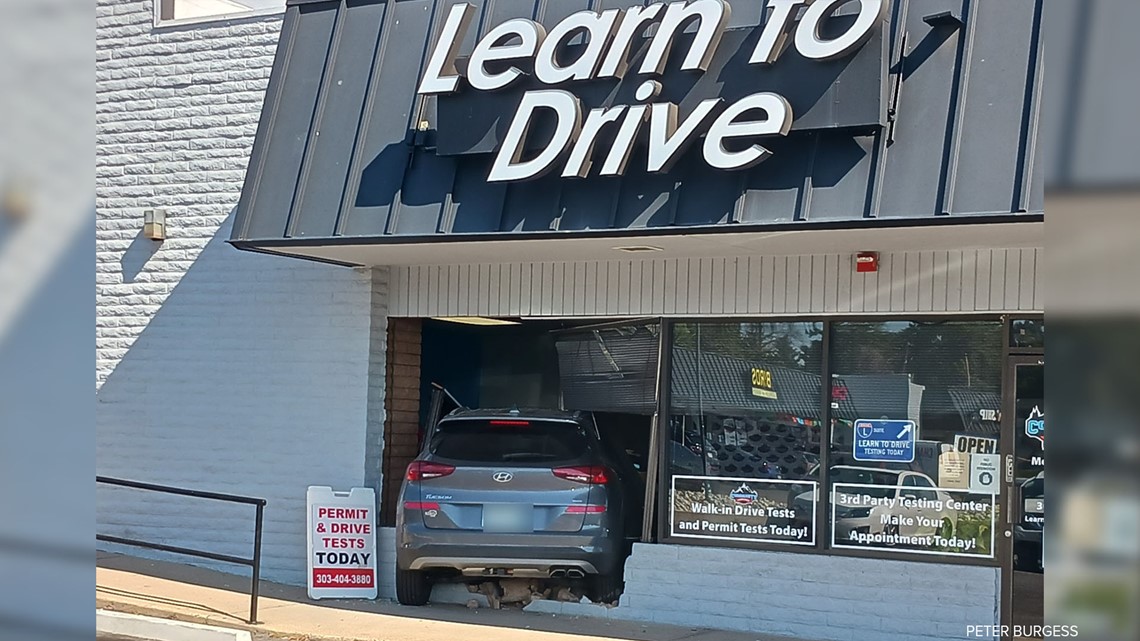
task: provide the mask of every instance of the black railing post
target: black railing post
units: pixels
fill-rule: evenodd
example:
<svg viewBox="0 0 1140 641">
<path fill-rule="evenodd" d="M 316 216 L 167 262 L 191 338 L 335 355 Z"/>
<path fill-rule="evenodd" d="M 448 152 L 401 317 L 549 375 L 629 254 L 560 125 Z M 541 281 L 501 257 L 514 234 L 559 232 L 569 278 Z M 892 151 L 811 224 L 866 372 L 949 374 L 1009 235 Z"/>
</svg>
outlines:
<svg viewBox="0 0 1140 641">
<path fill-rule="evenodd" d="M 259 593 L 260 571 L 262 537 L 263 525 L 263 516 L 265 504 L 263 499 L 256 507 L 254 545 L 252 564 L 251 591 L 251 596 L 249 624 L 257 624 L 257 606 Z"/>
</svg>

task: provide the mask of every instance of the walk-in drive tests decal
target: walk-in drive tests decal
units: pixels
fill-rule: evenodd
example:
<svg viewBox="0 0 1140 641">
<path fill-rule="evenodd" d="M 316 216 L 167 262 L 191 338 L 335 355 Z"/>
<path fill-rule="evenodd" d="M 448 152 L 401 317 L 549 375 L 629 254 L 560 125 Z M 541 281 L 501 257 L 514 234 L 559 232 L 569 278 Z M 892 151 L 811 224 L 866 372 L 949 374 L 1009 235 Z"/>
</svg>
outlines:
<svg viewBox="0 0 1140 641">
<path fill-rule="evenodd" d="M 817 484 L 813 481 L 804 481 L 676 475 L 672 477 L 672 503 L 670 513 L 671 535 L 675 537 L 815 545 L 814 517 L 817 500 Z"/>
<path fill-rule="evenodd" d="M 374 599 L 377 595 L 377 582 L 375 544 L 375 494 L 371 488 L 353 488 L 347 492 L 337 492 L 326 486 L 310 486 L 307 493 L 308 531 L 308 593 L 311 598 L 361 598 Z"/>
</svg>

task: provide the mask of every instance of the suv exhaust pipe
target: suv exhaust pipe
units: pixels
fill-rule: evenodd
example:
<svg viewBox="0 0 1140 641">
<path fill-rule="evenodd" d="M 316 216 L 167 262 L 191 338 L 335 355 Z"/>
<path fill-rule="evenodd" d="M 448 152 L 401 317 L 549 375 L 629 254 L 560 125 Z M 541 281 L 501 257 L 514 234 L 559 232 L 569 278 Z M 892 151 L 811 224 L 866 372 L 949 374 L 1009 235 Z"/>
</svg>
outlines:
<svg viewBox="0 0 1140 641">
<path fill-rule="evenodd" d="M 550 578 L 563 578 L 567 576 L 567 570 L 563 568 L 556 568 L 551 570 L 549 574 Z"/>
<path fill-rule="evenodd" d="M 566 570 L 565 575 L 567 578 L 574 579 L 580 579 L 585 577 L 585 573 L 581 569 L 577 568 L 571 568 Z"/>
</svg>

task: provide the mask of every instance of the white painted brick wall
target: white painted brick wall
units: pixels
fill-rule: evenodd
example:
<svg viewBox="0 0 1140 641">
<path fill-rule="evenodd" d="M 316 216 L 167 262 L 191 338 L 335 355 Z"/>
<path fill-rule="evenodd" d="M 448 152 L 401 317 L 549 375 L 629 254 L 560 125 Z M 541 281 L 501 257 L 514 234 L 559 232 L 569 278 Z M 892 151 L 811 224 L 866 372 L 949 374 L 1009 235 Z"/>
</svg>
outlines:
<svg viewBox="0 0 1140 641">
<path fill-rule="evenodd" d="M 305 563 L 304 500 L 307 485 L 349 486 L 380 482 L 376 473 L 365 475 L 365 444 L 382 436 L 382 369 L 388 279 L 386 270 L 355 270 L 240 252 L 226 245 L 277 41 L 280 16 L 155 29 L 150 0 L 98 0 L 96 29 L 97 326 L 96 330 L 97 470 L 100 474 L 267 498 L 263 577 L 272 580 L 303 584 Z M 253 508 L 100 487 L 97 491 L 98 531 L 246 556 L 252 539 Z M 144 208 L 166 207 L 169 239 L 159 245 L 140 236 Z"/>
<path fill-rule="evenodd" d="M 998 624 L 999 571 L 993 568 L 805 554 L 689 546 L 636 544 L 625 568 L 625 589 L 618 608 L 609 611 L 609 617 L 784 635 L 798 638 L 843 641 L 920 641 L 964 638 L 967 625 Z"/>
</svg>

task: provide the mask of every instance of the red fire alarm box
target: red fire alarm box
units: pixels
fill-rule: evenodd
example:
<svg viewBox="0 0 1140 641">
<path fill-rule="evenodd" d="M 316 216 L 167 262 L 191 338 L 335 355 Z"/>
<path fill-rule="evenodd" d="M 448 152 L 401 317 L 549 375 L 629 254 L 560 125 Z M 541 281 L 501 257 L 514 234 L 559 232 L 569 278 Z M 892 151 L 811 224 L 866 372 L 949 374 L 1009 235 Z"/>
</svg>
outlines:
<svg viewBox="0 0 1140 641">
<path fill-rule="evenodd" d="M 878 268 L 878 252 L 861 252 L 856 255 L 855 264 L 857 273 L 877 272 Z"/>
</svg>

